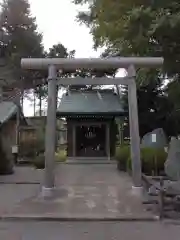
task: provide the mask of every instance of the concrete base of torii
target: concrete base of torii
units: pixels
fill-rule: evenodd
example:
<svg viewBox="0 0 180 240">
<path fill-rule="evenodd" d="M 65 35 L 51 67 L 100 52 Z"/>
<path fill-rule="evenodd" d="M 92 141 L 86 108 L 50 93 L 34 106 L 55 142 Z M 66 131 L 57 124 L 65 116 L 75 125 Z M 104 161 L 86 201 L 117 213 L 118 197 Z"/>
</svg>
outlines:
<svg viewBox="0 0 180 240">
<path fill-rule="evenodd" d="M 41 190 L 41 194 L 40 192 L 41 197 L 46 198 L 52 198 L 54 196 L 56 188 L 55 187 L 51 188 L 48 188 L 43 186 Z"/>
<path fill-rule="evenodd" d="M 143 187 L 138 187 L 132 186 L 131 193 L 133 196 L 142 197 L 143 195 Z"/>
</svg>

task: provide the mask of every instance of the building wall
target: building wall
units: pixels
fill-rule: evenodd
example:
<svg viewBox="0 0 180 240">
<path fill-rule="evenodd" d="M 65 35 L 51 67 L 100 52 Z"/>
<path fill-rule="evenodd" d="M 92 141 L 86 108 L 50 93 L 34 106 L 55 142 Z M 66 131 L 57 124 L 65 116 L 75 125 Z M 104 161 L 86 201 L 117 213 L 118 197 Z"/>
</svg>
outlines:
<svg viewBox="0 0 180 240">
<path fill-rule="evenodd" d="M 28 117 L 26 118 L 29 124 L 29 125 L 37 127 L 40 127 L 43 128 L 41 127 L 45 128 L 46 124 L 46 117 L 44 116 L 38 117 L 40 116 L 36 116 L 34 117 Z"/>
<path fill-rule="evenodd" d="M 67 134 L 66 121 L 59 118 L 57 118 L 57 147 L 61 147 L 59 146 L 67 144 Z M 39 128 L 44 129 L 45 131 L 46 125 L 46 116 L 34 116 L 32 117 L 28 117 L 27 120 L 31 126 L 35 127 L 36 129 Z M 28 129 L 27 132 L 29 131 Z"/>
<path fill-rule="evenodd" d="M 20 143 L 23 142 L 30 140 L 32 140 L 32 141 L 36 139 L 36 133 L 37 135 L 36 130 L 36 128 L 34 128 L 30 127 L 32 128 L 24 127 L 20 129 Z"/>
</svg>

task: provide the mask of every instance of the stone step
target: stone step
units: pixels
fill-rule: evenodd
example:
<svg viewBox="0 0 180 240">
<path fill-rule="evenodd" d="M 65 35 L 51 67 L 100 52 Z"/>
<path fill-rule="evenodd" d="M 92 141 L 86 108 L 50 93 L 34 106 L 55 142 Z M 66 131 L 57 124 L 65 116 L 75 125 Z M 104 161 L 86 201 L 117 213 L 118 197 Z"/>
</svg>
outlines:
<svg viewBox="0 0 180 240">
<path fill-rule="evenodd" d="M 113 158 L 110 160 L 106 158 L 70 158 L 66 160 L 66 164 L 116 164 L 116 160 Z"/>
</svg>

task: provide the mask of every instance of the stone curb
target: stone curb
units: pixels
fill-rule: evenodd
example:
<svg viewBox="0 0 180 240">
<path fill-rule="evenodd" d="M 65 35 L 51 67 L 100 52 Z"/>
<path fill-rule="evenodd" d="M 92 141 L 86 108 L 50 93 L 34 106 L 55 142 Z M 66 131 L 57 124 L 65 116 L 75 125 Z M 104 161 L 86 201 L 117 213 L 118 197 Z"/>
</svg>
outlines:
<svg viewBox="0 0 180 240">
<path fill-rule="evenodd" d="M 93 161 L 88 160 L 86 161 L 80 160 L 74 161 L 76 160 L 72 161 L 74 160 L 68 160 L 65 162 L 60 163 L 58 164 L 73 165 L 83 165 L 81 164 L 85 165 L 89 165 L 87 164 L 92 165 L 116 165 L 117 163 L 117 161 L 111 161 L 111 162 L 109 161 L 105 162 L 107 161 L 102 162 L 104 161 L 95 161 L 91 160 Z"/>
<path fill-rule="evenodd" d="M 13 182 L 8 181 L 10 182 L 6 182 L 4 181 L 5 182 L 1 181 L 0 180 L 0 184 L 9 184 L 10 186 L 10 184 L 14 185 L 12 184 L 17 185 L 36 185 L 41 184 L 40 180 L 39 182 L 22 182 L 24 181 L 20 182 L 15 182 L 11 181 Z"/>
<path fill-rule="evenodd" d="M 43 221 L 62 222 L 118 222 L 122 221 L 126 222 L 130 221 L 141 222 L 153 222 L 158 221 L 160 220 L 158 216 L 146 217 L 123 217 L 88 217 L 78 216 L 74 217 L 64 216 L 51 216 L 33 215 L 4 215 L 0 216 L 0 221 Z"/>
</svg>

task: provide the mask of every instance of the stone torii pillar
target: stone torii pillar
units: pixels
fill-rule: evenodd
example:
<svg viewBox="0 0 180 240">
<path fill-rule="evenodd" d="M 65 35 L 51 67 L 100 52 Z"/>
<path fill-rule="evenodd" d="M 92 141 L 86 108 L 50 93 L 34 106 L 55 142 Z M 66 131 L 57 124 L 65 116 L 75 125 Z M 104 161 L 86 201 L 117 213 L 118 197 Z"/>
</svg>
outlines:
<svg viewBox="0 0 180 240">
<path fill-rule="evenodd" d="M 132 82 L 128 87 L 128 96 L 129 116 L 129 121 L 131 149 L 132 170 L 133 183 L 134 183 L 133 189 L 137 190 L 141 188 L 141 170 L 140 151 L 140 145 L 139 126 L 138 115 L 137 96 L 136 84 L 135 79 L 136 75 L 136 71 L 133 65 L 132 65 L 127 69 L 128 75 L 131 79 L 132 77 Z"/>
<path fill-rule="evenodd" d="M 45 168 L 44 185 L 42 188 L 42 195 L 45 197 L 51 196 L 53 194 L 52 191 L 54 190 L 55 176 L 54 172 L 55 158 L 56 135 L 56 117 L 57 97 L 57 86 L 56 82 L 57 72 L 55 65 L 50 65 L 48 68 L 48 102 L 46 130 L 45 143 Z"/>
<path fill-rule="evenodd" d="M 44 58 L 46 59 L 36 58 L 22 59 L 21 64 L 22 68 L 35 70 L 45 69 L 49 70 L 48 85 L 48 109 L 47 116 L 45 161 L 45 173 L 44 184 L 42 191 L 43 196 L 52 196 L 54 188 L 54 173 L 55 147 L 56 125 L 56 97 L 57 93 L 56 88 L 57 85 L 83 85 L 81 84 L 90 85 L 128 85 L 129 116 L 130 128 L 131 150 L 132 167 L 133 189 L 135 193 L 139 193 L 142 190 L 141 175 L 140 144 L 138 114 L 136 90 L 136 81 L 135 83 L 136 72 L 135 68 L 146 67 L 154 68 L 162 66 L 164 61 L 163 58 L 144 57 L 123 57 L 121 58 L 112 58 L 102 59 L 98 58 L 92 59 L 73 59 L 51 58 Z M 79 78 L 57 78 L 56 70 L 65 70 L 88 69 L 105 69 L 108 68 L 116 69 L 121 68 L 125 68 L 128 72 L 128 76 L 124 78 Z"/>
</svg>

